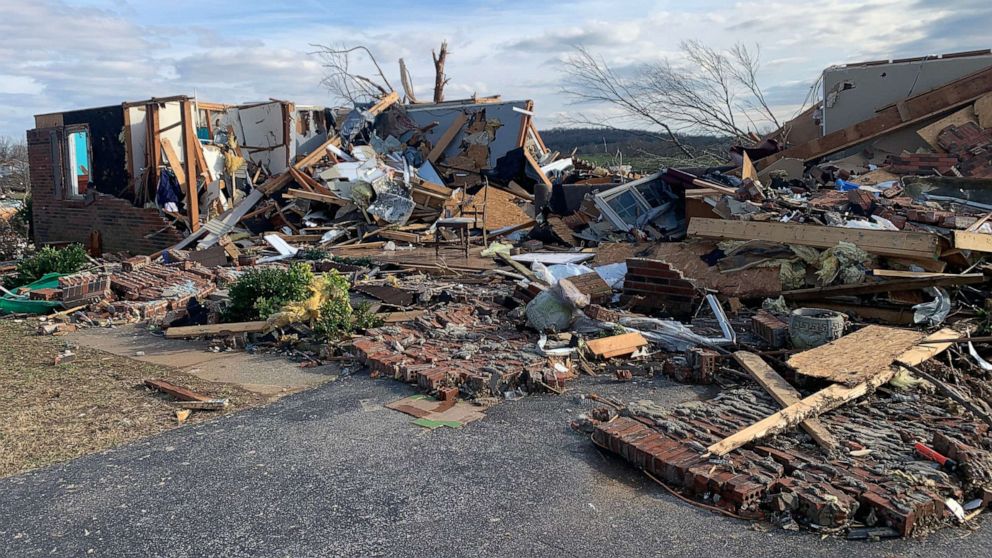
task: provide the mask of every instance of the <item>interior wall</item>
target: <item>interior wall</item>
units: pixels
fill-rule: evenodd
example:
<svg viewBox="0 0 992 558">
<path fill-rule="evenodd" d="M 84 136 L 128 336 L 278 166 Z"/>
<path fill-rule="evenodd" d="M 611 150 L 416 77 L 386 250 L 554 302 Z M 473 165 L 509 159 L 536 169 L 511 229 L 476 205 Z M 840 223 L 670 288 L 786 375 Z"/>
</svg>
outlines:
<svg viewBox="0 0 992 558">
<path fill-rule="evenodd" d="M 84 124 L 88 126 L 91 151 L 90 170 L 90 179 L 95 190 L 110 195 L 130 198 L 125 148 L 123 142 L 124 114 L 122 105 L 72 111 L 63 113 L 63 121 L 65 126 Z"/>
</svg>

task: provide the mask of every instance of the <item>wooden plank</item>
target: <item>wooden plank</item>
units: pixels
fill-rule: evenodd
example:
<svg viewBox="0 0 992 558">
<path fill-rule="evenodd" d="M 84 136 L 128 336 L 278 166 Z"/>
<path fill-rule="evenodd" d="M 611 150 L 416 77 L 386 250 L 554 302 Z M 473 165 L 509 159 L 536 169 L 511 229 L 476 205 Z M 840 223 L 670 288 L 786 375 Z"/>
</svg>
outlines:
<svg viewBox="0 0 992 558">
<path fill-rule="evenodd" d="M 373 116 L 377 116 L 399 101 L 399 94 L 395 91 L 391 91 L 365 112 Z"/>
<path fill-rule="evenodd" d="M 831 248 L 841 241 L 851 242 L 869 253 L 887 256 L 935 259 L 939 254 L 939 237 L 929 233 L 894 231 L 884 231 L 797 224 L 747 221 L 733 221 L 703 218 L 692 218 L 689 223 L 688 234 L 696 237 L 745 240 L 763 240 L 787 244 L 795 244 L 823 248 Z"/>
<path fill-rule="evenodd" d="M 332 195 L 328 195 L 316 192 L 310 192 L 303 190 L 290 188 L 284 196 L 287 198 L 297 198 L 320 202 L 329 204 L 342 206 L 350 203 L 349 201 Z"/>
<path fill-rule="evenodd" d="M 175 385 L 163 380 L 145 380 L 144 384 L 151 388 L 170 395 L 181 401 L 197 401 L 204 402 L 213 400 L 213 398 L 207 396 L 182 387 Z"/>
<path fill-rule="evenodd" d="M 720 456 L 753 441 L 782 432 L 805 420 L 816 417 L 851 401 L 861 397 L 891 380 L 898 370 L 896 366 L 892 366 L 864 382 L 853 387 L 835 384 L 803 399 L 755 423 L 706 448 L 709 454 Z M 914 366 L 947 349 L 951 344 L 919 345 L 903 353 L 896 360 Z M 957 334 L 951 328 L 945 328 L 927 337 L 927 339 L 940 339 L 952 337 Z"/>
<path fill-rule="evenodd" d="M 527 163 L 531 165 L 532 168 L 542 182 L 549 188 L 553 188 L 553 184 L 541 168 L 538 163 L 527 149 L 524 149 L 524 153 Z"/>
<path fill-rule="evenodd" d="M 415 310 L 411 311 L 388 312 L 375 314 L 379 319 L 383 320 L 383 323 L 398 323 L 411 321 L 425 314 L 425 310 Z"/>
<path fill-rule="evenodd" d="M 992 234 L 962 231 L 954 231 L 954 248 L 970 250 L 988 253 L 992 253 Z"/>
<path fill-rule="evenodd" d="M 192 117 L 190 101 L 181 101 L 182 116 L 185 172 L 188 180 L 188 187 L 185 200 L 187 206 L 189 222 L 191 232 L 196 232 L 200 227 L 199 197 L 198 184 L 196 178 L 194 158 L 195 159 L 193 143 L 197 141 L 195 131 L 195 122 Z"/>
<path fill-rule="evenodd" d="M 315 164 L 327 155 L 327 147 L 332 145 L 335 147 L 341 147 L 341 138 L 338 136 L 334 136 L 326 141 L 319 147 L 299 160 L 294 166 L 297 170 L 303 170 Z"/>
<path fill-rule="evenodd" d="M 792 355 L 786 363 L 804 376 L 822 379 L 851 386 L 862 382 L 886 369 L 897 357 L 922 340 L 923 334 L 917 330 L 902 329 L 876 325 L 870 325 L 827 344 Z"/>
<path fill-rule="evenodd" d="M 893 105 L 879 110 L 874 117 L 808 142 L 771 155 L 760 160 L 757 165 L 762 168 L 775 161 L 785 157 L 797 158 L 805 161 L 824 156 L 878 137 L 974 101 L 992 90 L 992 68 L 986 68 L 937 88 L 903 101 L 900 106 Z"/>
<path fill-rule="evenodd" d="M 744 152 L 741 173 L 742 178 L 745 179 L 757 180 L 757 171 L 752 162 L 747 152 Z"/>
<path fill-rule="evenodd" d="M 175 150 L 169 138 L 163 137 L 161 140 L 161 147 L 177 180 L 179 183 L 184 194 L 188 191 L 188 185 L 185 172 L 181 160 Z"/>
<path fill-rule="evenodd" d="M 853 296 L 913 290 L 939 286 L 952 286 L 983 283 L 986 279 L 982 273 L 974 273 L 928 278 L 903 279 L 847 285 L 841 285 L 785 291 L 780 294 L 788 300 L 818 300 L 824 298 L 842 296 Z"/>
<path fill-rule="evenodd" d="M 608 356 L 615 356 L 634 353 L 638 348 L 648 345 L 647 341 L 640 333 L 634 332 L 608 337 L 590 340 L 586 342 L 586 346 L 593 355 L 602 358 L 608 358 Z"/>
<path fill-rule="evenodd" d="M 464 112 L 460 112 L 452 123 L 438 140 L 429 153 L 427 159 L 432 163 L 436 162 L 440 157 L 448 146 L 459 132 L 468 119 Z"/>
<path fill-rule="evenodd" d="M 955 274 L 932 272 L 922 272 L 899 270 L 879 269 L 875 269 L 871 271 L 872 276 L 881 277 L 906 278 L 937 278 L 958 277 L 960 274 Z"/>
<path fill-rule="evenodd" d="M 322 188 L 316 181 L 304 173 L 292 167 L 288 167 L 288 171 L 297 183 L 306 191 L 315 192 Z"/>
<path fill-rule="evenodd" d="M 193 337 L 207 335 L 221 335 L 243 333 L 249 333 L 264 332 L 268 328 L 267 321 L 252 321 L 250 322 L 239 322 L 220 324 L 216 324 L 193 326 L 171 327 L 165 331 L 165 338 L 176 338 Z"/>
<path fill-rule="evenodd" d="M 784 408 L 797 403 L 802 399 L 801 394 L 764 361 L 759 355 L 744 351 L 738 351 L 733 354 L 735 359 L 755 380 L 768 393 Z M 800 422 L 800 426 L 822 447 L 830 452 L 839 446 L 836 439 L 817 418 L 811 418 Z"/>
</svg>

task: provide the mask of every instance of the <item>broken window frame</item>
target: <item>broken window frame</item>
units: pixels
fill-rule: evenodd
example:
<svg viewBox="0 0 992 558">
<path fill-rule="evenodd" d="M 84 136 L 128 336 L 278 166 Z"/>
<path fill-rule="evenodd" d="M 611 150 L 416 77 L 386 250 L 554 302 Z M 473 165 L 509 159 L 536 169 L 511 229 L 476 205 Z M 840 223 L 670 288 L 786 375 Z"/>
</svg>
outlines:
<svg viewBox="0 0 992 558">
<path fill-rule="evenodd" d="M 618 229 L 627 232 L 635 228 L 636 224 L 625 220 L 615 208 L 611 206 L 610 202 L 627 193 L 632 195 L 639 211 L 636 217 L 645 214 L 653 208 L 645 197 L 640 191 L 638 187 L 646 185 L 655 180 L 659 180 L 662 174 L 658 173 L 631 182 L 614 187 L 605 191 L 594 194 L 594 202 L 602 214 Z"/>
<path fill-rule="evenodd" d="M 72 138 L 74 134 L 84 133 L 86 145 L 86 157 L 88 182 L 92 182 L 93 172 L 92 136 L 88 124 L 72 124 L 64 127 L 62 137 L 62 158 L 66 163 L 61 170 L 64 186 L 61 193 L 61 197 L 67 200 L 79 200 L 84 199 L 89 188 L 88 183 L 86 188 L 81 192 L 79 186 L 78 178 L 76 174 L 75 151 Z"/>
</svg>

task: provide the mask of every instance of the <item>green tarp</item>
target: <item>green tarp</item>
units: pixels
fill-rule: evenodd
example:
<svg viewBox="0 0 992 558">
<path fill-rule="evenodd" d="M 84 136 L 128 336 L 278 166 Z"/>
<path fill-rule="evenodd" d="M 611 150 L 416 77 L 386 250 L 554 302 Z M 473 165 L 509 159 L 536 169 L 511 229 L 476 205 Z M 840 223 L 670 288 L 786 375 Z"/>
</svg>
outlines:
<svg viewBox="0 0 992 558">
<path fill-rule="evenodd" d="M 36 300 L 29 300 L 28 296 L 5 295 L 0 298 L 0 314 L 11 313 L 45 314 L 53 309 L 62 307 L 61 303 L 48 301 Z M 20 287 L 17 289 L 26 288 L 31 291 L 47 288 L 58 288 L 58 280 L 64 274 L 54 273 L 49 273 L 36 281 L 24 287 Z"/>
</svg>

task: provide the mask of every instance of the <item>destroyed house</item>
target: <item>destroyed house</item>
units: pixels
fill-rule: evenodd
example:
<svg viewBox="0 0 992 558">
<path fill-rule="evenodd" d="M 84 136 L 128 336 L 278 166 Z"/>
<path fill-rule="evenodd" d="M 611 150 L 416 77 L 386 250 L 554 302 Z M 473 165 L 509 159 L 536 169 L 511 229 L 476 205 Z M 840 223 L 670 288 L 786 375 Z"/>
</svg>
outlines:
<svg viewBox="0 0 992 558">
<path fill-rule="evenodd" d="M 35 128 L 27 132 L 33 201 L 34 240 L 37 245 L 57 245 L 75 242 L 86 244 L 93 253 L 121 251 L 152 254 L 175 244 L 185 236 L 184 231 L 194 231 L 209 217 L 231 208 L 251 178 L 243 166 L 232 175 L 235 184 L 224 184 L 224 165 L 232 163 L 218 145 L 233 145 L 237 153 L 274 175 L 286 170 L 293 161 L 326 141 L 331 114 L 322 107 L 301 106 L 278 100 L 238 105 L 207 103 L 188 96 L 173 96 L 87 109 L 35 115 Z M 177 197 L 181 203 L 160 207 L 159 185 L 166 166 L 181 192 Z M 199 195 L 186 196 L 191 183 Z"/>
</svg>

